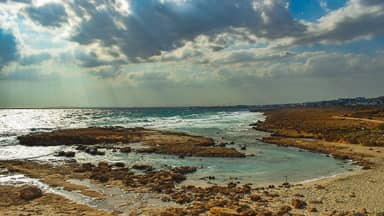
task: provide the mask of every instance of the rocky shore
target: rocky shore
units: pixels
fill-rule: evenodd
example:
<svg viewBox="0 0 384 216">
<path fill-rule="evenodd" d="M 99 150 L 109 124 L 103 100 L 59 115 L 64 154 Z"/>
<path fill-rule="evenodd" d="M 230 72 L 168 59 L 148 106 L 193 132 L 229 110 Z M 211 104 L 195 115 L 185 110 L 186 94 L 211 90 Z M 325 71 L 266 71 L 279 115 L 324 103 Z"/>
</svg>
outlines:
<svg viewBox="0 0 384 216">
<path fill-rule="evenodd" d="M 290 108 L 269 110 L 265 112 L 266 118 L 265 122 L 258 122 L 252 125 L 257 130 L 270 132 L 271 136 L 262 138 L 264 142 L 274 144 L 285 147 L 290 146 L 321 153 L 343 160 L 350 159 L 361 166 L 361 170 L 349 173 L 303 185 L 287 192 L 284 197 L 286 201 L 296 194 L 300 194 L 307 203 L 312 203 L 318 211 L 326 215 L 382 215 L 384 211 L 384 202 L 382 198 L 384 177 L 384 157 L 383 136 L 384 132 L 383 121 L 384 112 L 382 107 L 331 107 L 323 108 Z"/>
<path fill-rule="evenodd" d="M 347 143 L 353 131 L 362 126 L 368 130 L 361 134 L 374 133 L 373 138 L 381 129 L 380 120 L 371 115 L 360 117 L 366 113 L 360 110 L 357 117 L 349 109 L 333 108 L 321 110 L 301 109 L 273 110 L 266 112 L 266 121 L 252 125 L 256 129 L 271 132 L 271 136 L 265 137 L 263 141 L 281 146 L 291 146 L 323 153 L 341 159 L 351 159 L 361 166 L 361 170 L 347 173 L 331 178 L 304 183 L 281 182 L 280 184 L 266 185 L 241 184 L 237 182 L 229 182 L 225 185 L 183 185 L 189 174 L 198 171 L 198 167 L 179 166 L 155 168 L 147 164 L 126 164 L 122 162 L 114 163 L 103 161 L 95 163 L 78 163 L 74 159 L 58 163 L 43 163 L 29 160 L 9 161 L 0 161 L 1 175 L 9 175 L 22 174 L 29 178 L 36 179 L 52 188 L 57 188 L 86 197 L 90 200 L 96 200 L 104 204 L 94 206 L 76 203 L 62 196 L 31 186 L 0 186 L 0 212 L 4 212 L 8 215 L 22 215 L 28 212 L 41 215 L 165 215 L 194 215 L 239 216 L 325 215 L 384 215 L 384 186 L 384 150 L 379 141 L 372 141 L 367 145 Z M 76 150 L 94 154 L 102 154 L 98 147 L 118 148 L 120 152 L 135 152 L 174 154 L 181 156 L 196 155 L 200 156 L 243 157 L 243 154 L 233 149 L 215 145 L 212 139 L 180 133 L 162 131 L 139 128 L 114 128 L 91 128 L 59 130 L 48 133 L 37 133 L 19 137 L 20 143 L 27 145 L 76 145 Z M 329 137 L 343 137 L 343 135 L 329 136 L 332 130 L 346 133 L 345 139 L 333 139 Z M 143 147 L 136 149 L 130 147 L 131 143 L 142 143 Z M 72 157 L 72 152 L 61 152 L 57 156 Z M 105 203 L 113 203 L 112 208 L 105 208 Z M 357 140 L 369 140 L 360 136 Z M 379 121 L 360 120 L 368 118 Z M 98 190 L 94 188 L 103 188 L 106 190 Z M 110 190 L 115 191 L 111 196 Z M 375 142 L 378 146 L 372 146 Z"/>
<path fill-rule="evenodd" d="M 0 211 L 1 215 L 11 215 L 9 216 L 18 215 L 16 216 L 25 215 L 58 215 L 62 216 L 73 215 L 82 215 L 99 216 L 97 215 L 109 216 L 113 215 L 112 213 L 90 207 L 86 205 L 75 203 L 67 199 L 62 196 L 50 193 L 42 192 L 39 188 L 32 186 L 24 185 L 26 186 L 15 187 L 17 186 L 0 186 Z"/>
<path fill-rule="evenodd" d="M 67 145 L 78 145 L 78 150 L 82 150 L 95 155 L 102 154 L 95 149 L 87 146 L 94 146 L 101 145 L 107 148 L 115 148 L 116 144 L 123 144 L 127 145 L 120 148 L 124 151 L 128 151 L 129 144 L 136 143 L 142 143 L 145 147 L 136 150 L 141 153 L 150 153 L 171 154 L 183 156 L 221 157 L 246 157 L 243 153 L 239 152 L 235 149 L 215 145 L 213 139 L 200 136 L 195 136 L 179 132 L 162 131 L 150 129 L 140 128 L 106 127 L 94 127 L 92 128 L 66 129 L 42 133 L 34 133 L 18 137 L 20 144 L 30 146 L 44 146 Z M 68 155 L 63 152 L 64 156 L 69 156 L 74 155 L 71 153 Z"/>
</svg>

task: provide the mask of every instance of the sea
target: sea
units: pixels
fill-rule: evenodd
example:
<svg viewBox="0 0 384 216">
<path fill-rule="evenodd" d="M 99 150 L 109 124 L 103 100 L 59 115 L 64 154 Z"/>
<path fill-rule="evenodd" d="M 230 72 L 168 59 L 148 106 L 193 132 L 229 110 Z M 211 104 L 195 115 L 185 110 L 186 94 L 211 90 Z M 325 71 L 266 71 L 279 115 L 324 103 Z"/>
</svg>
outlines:
<svg viewBox="0 0 384 216">
<path fill-rule="evenodd" d="M 171 155 L 151 154 L 144 154 L 132 152 L 128 154 L 106 150 L 106 156 L 92 156 L 82 152 L 77 153 L 75 159 L 79 162 L 91 162 L 96 163 L 100 161 L 117 162 L 124 162 L 129 166 L 134 164 L 141 163 L 149 164 L 159 169 L 168 166 L 193 166 L 198 167 L 197 172 L 187 175 L 187 182 L 192 183 L 196 182 L 207 183 L 206 177 L 211 176 L 216 177 L 208 183 L 217 184 L 233 181 L 243 183 L 264 184 L 286 182 L 304 182 L 332 176 L 347 172 L 358 168 L 350 161 L 337 160 L 327 155 L 289 147 L 280 147 L 276 145 L 264 143 L 261 139 L 270 134 L 253 129 L 250 124 L 266 119 L 262 112 L 250 112 L 246 107 L 178 107 L 176 108 L 111 108 L 89 109 L 0 109 L 0 160 L 9 160 L 22 159 L 61 163 L 63 159 L 54 156 L 55 152 L 63 150 L 74 150 L 75 146 L 28 147 L 19 144 L 17 136 L 35 132 L 45 132 L 57 129 L 104 126 L 142 127 L 173 131 L 180 131 L 213 138 L 216 143 L 227 143 L 229 147 L 233 147 L 249 155 L 244 158 L 179 157 Z M 247 150 L 241 150 L 241 146 L 245 146 Z"/>
</svg>

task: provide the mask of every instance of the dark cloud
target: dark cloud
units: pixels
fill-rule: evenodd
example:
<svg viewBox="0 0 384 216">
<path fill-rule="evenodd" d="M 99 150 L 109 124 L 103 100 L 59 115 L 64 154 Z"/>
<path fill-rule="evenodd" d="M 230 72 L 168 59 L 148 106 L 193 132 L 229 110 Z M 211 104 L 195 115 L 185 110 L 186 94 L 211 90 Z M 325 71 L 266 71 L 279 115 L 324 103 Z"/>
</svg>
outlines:
<svg viewBox="0 0 384 216">
<path fill-rule="evenodd" d="M 7 32 L 0 28 L 0 70 L 6 65 L 11 62 L 17 60 L 19 56 L 17 46 L 16 40 L 13 34 L 9 32 Z"/>
<path fill-rule="evenodd" d="M 75 0 L 71 6 L 78 17 L 90 17 L 83 20 L 73 33 L 71 39 L 81 44 L 101 43 L 104 47 L 115 46 L 119 47 L 124 54 L 132 59 L 139 57 L 144 58 L 160 54 L 161 51 L 168 51 L 181 46 L 186 41 L 192 40 L 199 35 L 214 35 L 228 31 L 232 28 L 245 28 L 252 34 L 271 39 L 298 35 L 304 31 L 305 27 L 292 18 L 286 5 L 286 1 L 255 2 L 251 0 L 234 1 L 230 0 L 189 0 L 185 1 L 167 0 L 131 0 L 128 10 L 125 14 L 115 5 L 116 1 L 107 1 L 97 0 L 92 4 L 85 1 Z"/>
<path fill-rule="evenodd" d="M 28 17 L 34 21 L 34 22 L 46 27 L 59 27 L 64 23 L 67 21 L 68 16 L 65 9 L 63 5 L 58 3 L 48 3 L 39 7 L 35 7 L 31 6 L 26 8 L 25 11 Z"/>
</svg>

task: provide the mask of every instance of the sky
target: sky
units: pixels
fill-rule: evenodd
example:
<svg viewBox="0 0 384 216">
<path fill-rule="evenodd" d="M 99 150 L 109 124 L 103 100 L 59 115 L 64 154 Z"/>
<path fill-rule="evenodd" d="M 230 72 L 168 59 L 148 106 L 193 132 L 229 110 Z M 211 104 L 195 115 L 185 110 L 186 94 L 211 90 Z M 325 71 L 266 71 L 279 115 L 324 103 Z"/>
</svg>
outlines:
<svg viewBox="0 0 384 216">
<path fill-rule="evenodd" d="M 268 104 L 298 102 L 361 96 L 372 97 L 384 95 L 384 0 L 64 0 L 0 0 L 0 107 L 56 107 L 60 106 L 87 107 L 188 106 L 232 105 L 245 104 Z"/>
</svg>

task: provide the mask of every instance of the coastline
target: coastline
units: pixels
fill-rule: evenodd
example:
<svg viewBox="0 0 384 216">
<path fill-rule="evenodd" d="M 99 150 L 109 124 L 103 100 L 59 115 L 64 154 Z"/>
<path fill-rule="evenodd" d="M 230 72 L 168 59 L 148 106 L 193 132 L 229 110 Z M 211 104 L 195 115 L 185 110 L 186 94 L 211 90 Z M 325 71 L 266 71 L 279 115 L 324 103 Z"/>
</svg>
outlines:
<svg viewBox="0 0 384 216">
<path fill-rule="evenodd" d="M 65 207 L 70 209 L 79 208 L 88 215 L 92 215 L 94 211 L 99 211 L 96 215 L 199 215 L 281 215 L 288 214 L 315 215 L 346 215 L 359 212 L 365 215 L 384 211 L 384 200 L 379 198 L 384 194 L 381 182 L 384 182 L 384 166 L 383 147 L 370 147 L 322 140 L 310 133 L 301 129 L 299 133 L 291 128 L 288 132 L 294 131 L 293 135 L 288 134 L 283 128 L 270 127 L 268 117 L 274 114 L 266 113 L 267 118 L 265 122 L 259 122 L 252 126 L 259 127 L 264 131 L 270 132 L 271 136 L 264 137 L 262 141 L 283 146 L 288 146 L 331 155 L 339 159 L 350 159 L 358 163 L 362 168 L 354 171 L 297 182 L 270 182 L 251 185 L 228 181 L 226 185 L 201 185 L 188 181 L 188 172 L 194 172 L 194 167 L 171 167 L 155 169 L 144 164 L 137 164 L 137 168 L 129 167 L 122 163 L 114 163 L 82 164 L 69 160 L 62 164 L 39 163 L 28 160 L 0 162 L 0 167 L 8 171 L 2 173 L 21 173 L 28 177 L 40 180 L 51 187 L 59 187 L 68 192 L 87 197 L 97 203 L 113 203 L 113 208 L 103 205 L 91 205 L 87 204 L 81 207 L 65 198 Z M 33 200 L 34 206 L 27 202 L 17 200 L 11 209 L 23 214 L 23 211 L 38 211 L 43 205 L 40 200 L 47 196 L 60 197 L 64 199 L 62 195 L 52 194 L 48 191 L 44 191 L 43 196 Z M 183 133 L 162 132 L 150 133 L 141 128 L 140 134 L 146 134 L 152 143 L 161 134 L 163 140 L 179 140 L 182 136 L 184 140 L 189 140 L 188 135 Z M 18 187 L 0 187 L 8 193 L 17 193 Z M 57 210 L 57 202 L 44 203 Z M 113 147 L 117 152 L 128 146 L 121 145 Z M 122 131 L 122 128 L 112 128 L 112 137 L 117 138 L 114 130 Z M 194 138 L 206 144 L 206 138 L 193 136 Z M 124 200 L 115 201 L 113 196 L 125 196 Z M 51 133 L 49 138 L 56 139 Z M 369 120 L 368 124 L 377 124 Z M 345 121 L 340 118 L 334 121 Z M 99 144 L 95 142 L 96 146 L 104 147 Z M 107 134 L 103 139 L 109 139 Z M 137 149 L 127 149 L 132 152 Z M 134 211 L 132 205 L 138 210 Z M 112 190 L 114 195 L 110 196 Z M 359 121 L 354 119 L 350 121 Z M 12 214 L 16 212 L 7 212 Z"/>
<path fill-rule="evenodd" d="M 259 122 L 254 125 L 254 129 L 271 133 L 271 135 L 263 138 L 264 142 L 281 146 L 289 146 L 329 155 L 339 159 L 350 159 L 362 167 L 360 169 L 324 178 L 301 182 L 299 187 L 286 191 L 286 195 L 282 202 L 288 202 L 291 197 L 299 194 L 318 211 L 330 215 L 335 211 L 362 213 L 364 215 L 373 215 L 384 211 L 384 202 L 382 198 L 384 181 L 384 147 L 349 143 L 343 140 L 333 141 L 327 141 L 321 138 L 323 134 L 312 133 L 313 129 L 306 131 L 305 128 L 292 128 L 293 123 L 288 121 L 303 121 L 305 125 L 312 120 L 304 119 L 306 118 L 291 120 L 299 115 L 291 116 L 293 111 L 305 116 L 305 112 L 314 112 L 313 108 L 294 108 L 288 109 L 270 110 L 265 113 L 266 117 L 265 122 Z M 382 123 L 382 120 L 375 120 L 371 118 L 359 118 L 339 117 L 331 116 L 334 120 L 347 121 L 363 122 L 366 127 L 368 123 L 373 128 Z M 268 122 L 276 112 L 280 119 L 284 115 L 284 120 L 289 123 L 276 125 L 275 122 Z M 305 213 L 305 211 L 295 209 L 293 213 Z M 325 117 L 323 121 L 328 121 Z"/>
</svg>

